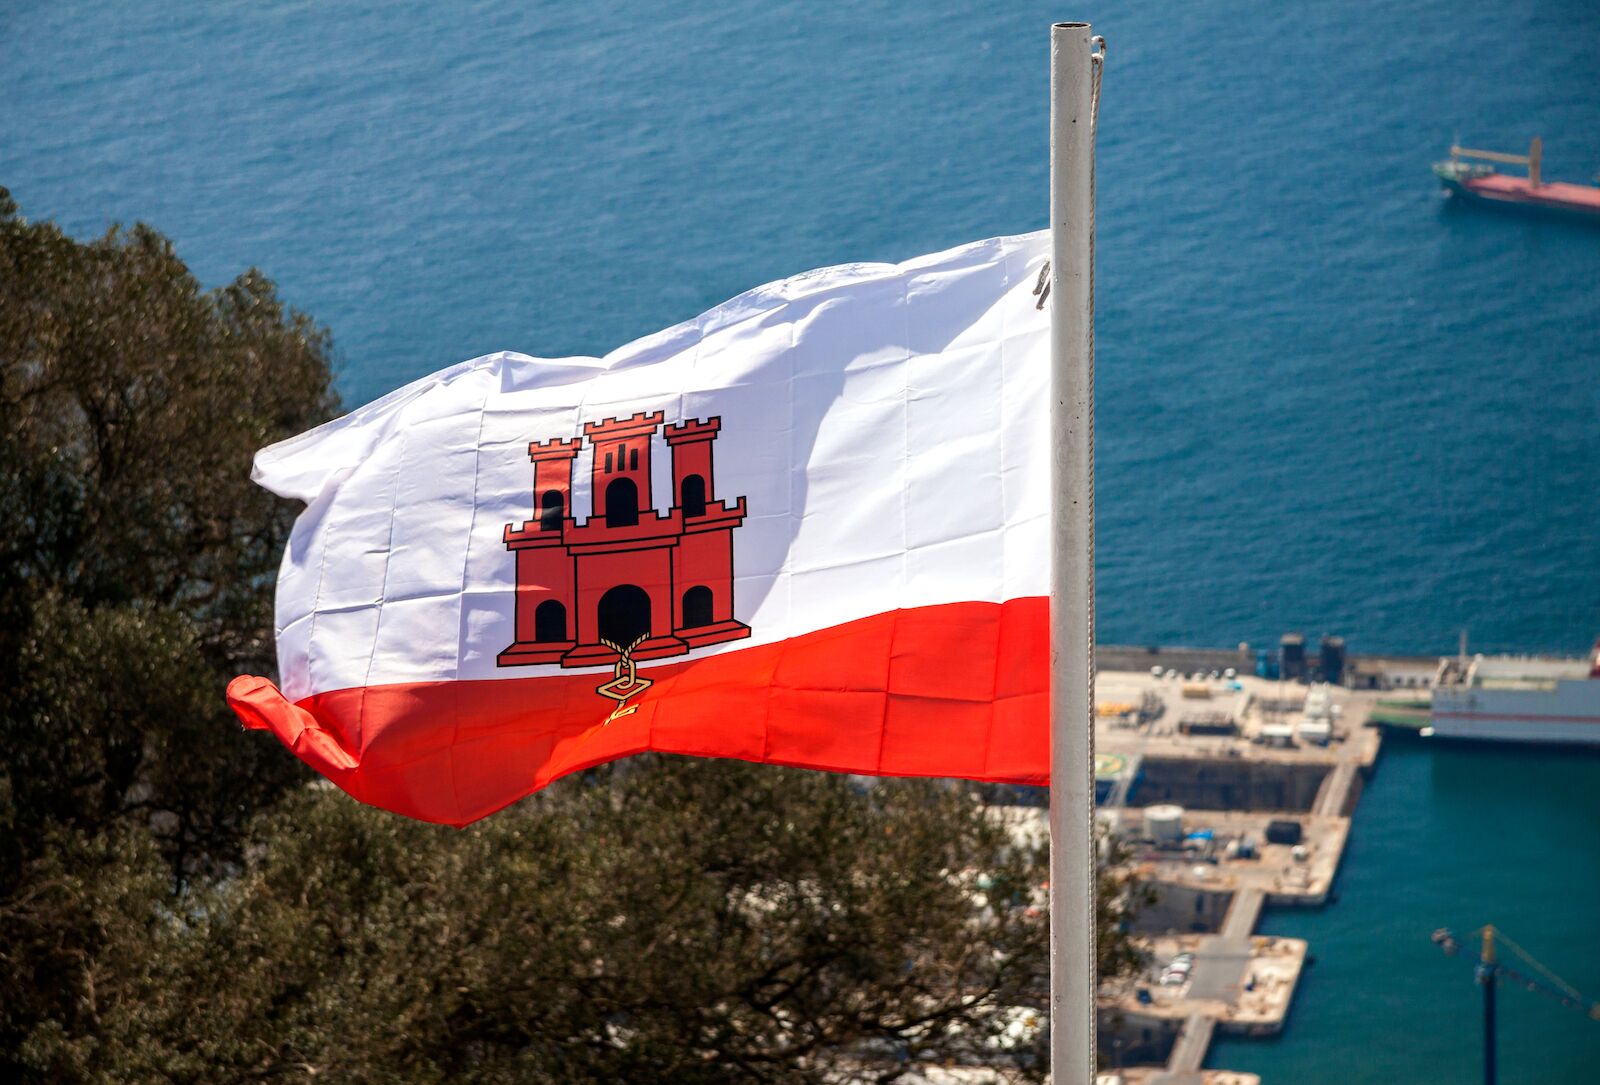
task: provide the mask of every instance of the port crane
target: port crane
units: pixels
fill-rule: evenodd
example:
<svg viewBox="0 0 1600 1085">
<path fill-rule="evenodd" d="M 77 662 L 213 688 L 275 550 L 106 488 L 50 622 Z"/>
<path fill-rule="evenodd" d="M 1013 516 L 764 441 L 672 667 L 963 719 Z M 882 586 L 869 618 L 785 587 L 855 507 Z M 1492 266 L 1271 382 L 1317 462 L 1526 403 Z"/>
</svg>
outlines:
<svg viewBox="0 0 1600 1085">
<path fill-rule="evenodd" d="M 1475 960 L 1474 979 L 1483 989 L 1483 1027 L 1484 1085 L 1496 1085 L 1496 987 L 1502 982 L 1514 982 L 1530 991 L 1554 999 L 1564 1006 L 1580 1010 L 1596 1021 L 1600 1021 L 1600 1003 L 1587 998 L 1533 957 L 1492 924 L 1470 933 L 1469 938 L 1481 936 L 1480 950 Z M 1462 950 L 1462 944 L 1448 928 L 1440 928 L 1433 933 L 1432 940 L 1446 955 L 1455 956 Z M 1510 967 L 1498 959 L 1497 944 L 1509 949 L 1532 974 Z"/>
</svg>

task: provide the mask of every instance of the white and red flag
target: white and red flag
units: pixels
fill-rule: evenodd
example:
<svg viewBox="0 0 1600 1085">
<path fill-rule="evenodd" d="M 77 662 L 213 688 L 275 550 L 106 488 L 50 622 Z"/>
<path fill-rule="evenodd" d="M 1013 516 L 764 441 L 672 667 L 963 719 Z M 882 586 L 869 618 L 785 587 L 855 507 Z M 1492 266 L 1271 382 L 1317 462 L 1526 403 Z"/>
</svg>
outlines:
<svg viewBox="0 0 1600 1085">
<path fill-rule="evenodd" d="M 466 362 L 414 383 L 327 425 L 258 453 L 255 480 L 277 494 L 306 501 L 278 576 L 276 630 L 282 690 L 256 676 L 234 679 L 228 699 L 247 727 L 270 729 L 299 757 L 360 800 L 428 821 L 466 825 L 573 771 L 649 749 L 867 774 L 945 776 L 1040 784 L 1048 777 L 1049 319 L 1037 296 L 1049 235 L 992 239 L 897 265 L 849 264 L 772 283 L 601 358 L 536 359 L 506 352 Z"/>
</svg>

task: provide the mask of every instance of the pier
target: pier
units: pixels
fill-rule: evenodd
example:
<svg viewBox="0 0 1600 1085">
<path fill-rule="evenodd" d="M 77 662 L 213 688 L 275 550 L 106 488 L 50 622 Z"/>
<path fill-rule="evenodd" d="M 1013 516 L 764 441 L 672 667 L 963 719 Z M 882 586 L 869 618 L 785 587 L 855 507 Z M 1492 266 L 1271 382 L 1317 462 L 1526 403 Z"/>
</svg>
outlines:
<svg viewBox="0 0 1600 1085">
<path fill-rule="evenodd" d="M 1148 956 L 1143 974 L 1103 983 L 1099 995 L 1100 1046 L 1108 1064 L 1101 1085 L 1262 1085 L 1254 1074 L 1204 1066 L 1215 1036 L 1272 1036 L 1283 1030 L 1309 950 L 1305 940 L 1256 934 L 1265 909 L 1329 907 L 1355 809 L 1381 751 L 1384 730 L 1399 688 L 1408 704 L 1423 695 L 1436 668 L 1421 657 L 1351 657 L 1344 678 L 1355 687 L 1269 679 L 1239 673 L 1248 653 L 1241 650 L 1098 648 L 1095 749 L 1098 823 L 1114 845 L 1120 868 L 1155 896 L 1132 915 L 1131 930 Z M 995 809 L 1019 839 L 1040 845 L 1048 838 L 1044 808 L 1020 806 Z"/>
<path fill-rule="evenodd" d="M 1382 731 L 1367 724 L 1385 691 L 1420 687 L 1429 671 L 1422 658 L 1352 659 L 1346 679 L 1362 688 L 1273 680 L 1242 673 L 1255 657 L 1242 645 L 1239 650 L 1112 648 L 1099 651 L 1096 739 L 1099 819 L 1119 847 L 1124 868 L 1156 896 L 1135 918 L 1133 929 L 1150 958 L 1144 974 L 1106 986 L 1100 991 L 1102 1043 L 1112 1065 L 1104 1079 L 1128 1085 L 1251 1083 L 1255 1076 L 1204 1067 L 1211 1040 L 1219 1034 L 1265 1036 L 1282 1031 L 1308 953 L 1305 941 L 1255 934 L 1266 907 L 1327 907 L 1363 785 L 1381 750 Z"/>
</svg>

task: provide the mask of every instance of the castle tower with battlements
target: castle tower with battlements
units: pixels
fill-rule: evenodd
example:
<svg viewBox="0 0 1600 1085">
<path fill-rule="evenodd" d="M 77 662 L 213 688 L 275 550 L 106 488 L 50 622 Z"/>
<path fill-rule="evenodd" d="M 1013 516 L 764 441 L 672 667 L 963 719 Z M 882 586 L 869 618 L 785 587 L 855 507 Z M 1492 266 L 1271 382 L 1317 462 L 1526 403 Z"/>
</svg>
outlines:
<svg viewBox="0 0 1600 1085">
<path fill-rule="evenodd" d="M 515 641 L 496 657 L 500 666 L 551 664 L 574 667 L 613 663 L 618 654 L 604 642 L 630 647 L 635 661 L 671 657 L 701 646 L 747 637 L 751 629 L 733 617 L 733 532 L 747 515 L 744 497 L 726 503 L 715 499 L 712 451 L 721 418 L 682 421 L 666 427 L 665 439 L 672 456 L 672 492 L 666 511 L 655 509 L 651 478 L 651 448 L 665 415 L 655 412 L 584 424 L 583 435 L 591 450 L 592 515 L 580 525 L 571 512 L 572 477 L 581 443 L 578 439 L 538 441 L 528 447 L 534 470 L 532 504 L 534 519 L 504 527 L 505 546 L 516 555 Z"/>
</svg>

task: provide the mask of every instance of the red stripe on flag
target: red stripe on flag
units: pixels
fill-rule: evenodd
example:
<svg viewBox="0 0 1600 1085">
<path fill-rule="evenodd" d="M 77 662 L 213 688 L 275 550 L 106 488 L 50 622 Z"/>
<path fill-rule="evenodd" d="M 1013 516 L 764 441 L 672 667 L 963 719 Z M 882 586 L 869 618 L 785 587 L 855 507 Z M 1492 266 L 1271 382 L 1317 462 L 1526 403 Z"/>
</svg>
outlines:
<svg viewBox="0 0 1600 1085">
<path fill-rule="evenodd" d="M 392 684 L 320 693 L 293 705 L 266 679 L 240 676 L 230 684 L 227 698 L 246 728 L 270 730 L 301 759 L 359 800 L 426 821 L 465 826 L 568 774 L 647 750 L 876 775 L 945 776 L 1042 786 L 1048 779 L 1048 600 L 1034 596 L 1003 603 L 967 602 L 888 612 L 777 642 L 640 671 L 655 683 L 634 701 L 638 710 L 605 722 L 617 704 L 595 693 L 605 675 L 554 672 L 518 679 Z"/>
</svg>

